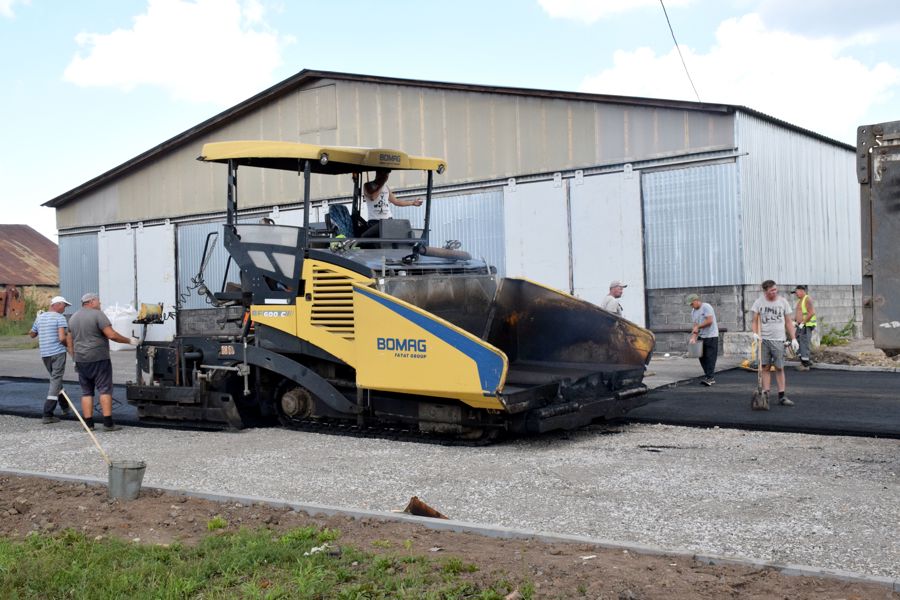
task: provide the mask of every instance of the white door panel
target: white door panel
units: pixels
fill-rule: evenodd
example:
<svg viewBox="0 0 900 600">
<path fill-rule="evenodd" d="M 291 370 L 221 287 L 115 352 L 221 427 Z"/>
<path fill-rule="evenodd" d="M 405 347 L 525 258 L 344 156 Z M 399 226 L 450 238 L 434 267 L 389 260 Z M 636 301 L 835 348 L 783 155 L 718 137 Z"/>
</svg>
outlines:
<svg viewBox="0 0 900 600">
<path fill-rule="evenodd" d="M 169 225 L 136 228 L 137 276 L 137 294 L 139 303 L 156 304 L 162 302 L 164 314 L 174 313 L 176 300 L 175 251 L 175 226 Z M 169 341 L 174 339 L 176 328 L 174 319 L 166 319 L 163 324 L 148 325 L 146 339 L 150 341 Z"/>
<path fill-rule="evenodd" d="M 102 308 L 109 308 L 118 304 L 123 307 L 127 305 L 135 306 L 135 265 L 134 242 L 134 229 L 127 228 L 122 230 L 102 231 L 98 232 L 98 281 L 99 289 L 95 291 L 100 297 Z"/>
<path fill-rule="evenodd" d="M 505 234 L 505 272 L 507 277 L 524 277 L 534 281 L 570 293 L 569 274 L 568 221 L 564 187 L 554 187 L 554 181 L 521 184 L 505 187 L 503 203 Z"/>
<path fill-rule="evenodd" d="M 645 291 L 640 187 L 640 175 L 636 173 L 616 173 L 586 177 L 581 184 L 569 179 L 572 237 L 574 294 L 598 305 L 608 293 L 610 281 L 618 279 L 628 285 L 620 301 L 623 306 L 625 318 L 641 326 L 645 326 Z"/>
</svg>

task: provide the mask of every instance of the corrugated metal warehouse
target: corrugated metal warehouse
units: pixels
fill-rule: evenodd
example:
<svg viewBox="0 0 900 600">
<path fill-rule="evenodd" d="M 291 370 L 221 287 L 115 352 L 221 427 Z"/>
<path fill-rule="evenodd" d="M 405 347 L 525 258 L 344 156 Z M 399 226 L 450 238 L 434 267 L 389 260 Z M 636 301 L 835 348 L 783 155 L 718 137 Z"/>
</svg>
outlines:
<svg viewBox="0 0 900 600">
<path fill-rule="evenodd" d="M 684 342 L 689 313 L 683 296 L 697 290 L 718 309 L 720 324 L 729 331 L 747 330 L 747 313 L 763 279 L 772 278 L 782 285 L 809 284 L 824 325 L 840 325 L 857 318 L 861 277 L 859 209 L 854 148 L 741 106 L 445 83 L 306 70 L 44 204 L 57 209 L 62 294 L 76 298 L 86 291 L 99 291 L 104 304 L 154 302 L 202 309 L 205 300 L 191 291 L 206 234 L 225 220 L 225 168 L 195 161 L 204 142 L 247 139 L 270 139 L 337 145 L 396 148 L 412 154 L 447 158 L 448 171 L 437 179 L 431 240 L 460 239 L 465 249 L 497 266 L 500 274 L 524 276 L 599 303 L 613 278 L 629 283 L 623 301 L 626 317 L 657 332 L 660 350 Z M 246 169 L 241 171 L 242 207 L 248 220 L 271 215 L 279 224 L 300 224 L 301 177 Z M 350 201 L 351 179 L 314 179 L 315 221 L 329 203 Z M 418 174 L 396 173 L 391 182 L 398 195 L 417 194 L 425 184 Z M 225 277 L 225 254 L 219 247 L 207 270 L 206 280 L 217 287 Z M 394 211 L 421 227 L 423 216 L 412 207 Z M 172 337 L 174 322 L 154 329 L 157 340 Z"/>
</svg>

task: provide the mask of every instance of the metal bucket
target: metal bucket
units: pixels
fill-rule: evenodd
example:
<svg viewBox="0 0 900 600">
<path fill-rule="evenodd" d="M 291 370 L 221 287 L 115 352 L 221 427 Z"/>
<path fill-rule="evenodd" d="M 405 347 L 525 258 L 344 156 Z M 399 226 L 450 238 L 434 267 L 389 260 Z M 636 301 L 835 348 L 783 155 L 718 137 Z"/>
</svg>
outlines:
<svg viewBox="0 0 900 600">
<path fill-rule="evenodd" d="M 699 341 L 695 343 L 688 343 L 688 357 L 693 358 L 698 358 L 702 357 L 703 351 L 703 343 Z"/>
<path fill-rule="evenodd" d="M 139 494 L 146 466 L 145 462 L 141 461 L 114 461 L 109 466 L 108 489 L 108 494 L 110 498 L 120 498 L 124 500 L 132 500 L 137 498 Z"/>
</svg>

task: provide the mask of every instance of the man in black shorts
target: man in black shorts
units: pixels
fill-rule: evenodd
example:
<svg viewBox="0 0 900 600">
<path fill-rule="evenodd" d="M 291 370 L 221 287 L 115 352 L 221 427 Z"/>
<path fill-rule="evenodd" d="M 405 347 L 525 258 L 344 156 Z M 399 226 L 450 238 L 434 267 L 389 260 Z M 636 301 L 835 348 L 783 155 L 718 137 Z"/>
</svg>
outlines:
<svg viewBox="0 0 900 600">
<path fill-rule="evenodd" d="M 100 309 L 100 300 L 96 293 L 86 293 L 81 298 L 82 308 L 72 316 L 69 322 L 69 330 L 74 348 L 74 357 L 82 393 L 82 410 L 85 421 L 90 429 L 94 428 L 93 410 L 95 393 L 99 394 L 102 413 L 104 431 L 115 431 L 121 428 L 113 423 L 112 414 L 112 368 L 109 352 L 109 340 L 125 344 L 136 344 L 137 340 L 124 337 L 115 331 L 106 315 Z"/>
</svg>

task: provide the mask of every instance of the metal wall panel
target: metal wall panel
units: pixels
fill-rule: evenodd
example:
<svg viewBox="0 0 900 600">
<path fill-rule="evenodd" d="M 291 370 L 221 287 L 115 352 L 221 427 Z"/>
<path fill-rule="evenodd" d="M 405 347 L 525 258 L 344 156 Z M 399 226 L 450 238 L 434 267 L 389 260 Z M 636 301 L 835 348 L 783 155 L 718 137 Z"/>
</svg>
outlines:
<svg viewBox="0 0 900 600">
<path fill-rule="evenodd" d="M 643 326 L 645 322 L 645 299 L 640 174 L 633 172 L 621 172 L 564 181 L 570 191 L 572 260 L 574 295 L 597 305 L 609 294 L 609 283 L 615 279 L 625 282 L 628 286 L 622 298 L 623 316 L 635 323 Z"/>
<path fill-rule="evenodd" d="M 505 187 L 503 223 L 505 231 L 506 272 L 508 276 L 524 277 L 571 294 L 569 271 L 570 265 L 568 212 L 566 205 L 566 192 L 561 185 L 557 187 L 554 181 L 545 181 Z"/>
<path fill-rule="evenodd" d="M 764 280 L 803 282 L 813 285 L 859 285 L 861 280 L 860 219 L 859 194 L 855 173 L 855 153 L 738 111 L 736 118 L 736 136 L 740 150 L 748 155 L 739 157 L 744 265 L 742 283 L 757 284 Z"/>
<path fill-rule="evenodd" d="M 206 134 L 204 138 L 173 149 L 148 165 L 57 209 L 60 229 L 126 223 L 211 213 L 224 208 L 225 166 L 199 163 L 195 160 L 205 142 L 239 139 L 294 139 L 311 143 L 395 147 L 410 153 L 443 157 L 448 161 L 448 172 L 437 178 L 437 185 L 450 185 L 654 158 L 734 146 L 734 127 L 732 114 L 673 108 L 618 105 L 610 103 L 477 91 L 441 89 L 372 82 L 321 79 L 260 106 Z M 291 204 L 299 199 L 303 181 L 294 173 L 240 169 L 241 207 Z M 351 195 L 350 180 L 345 177 L 316 177 L 311 188 L 314 199 L 325 199 Z M 395 189 L 424 186 L 422 174 L 397 172 L 391 177 Z"/>
<path fill-rule="evenodd" d="M 104 308 L 112 307 L 116 305 L 135 307 L 136 300 L 135 263 L 135 252 L 134 229 L 129 227 L 124 229 L 102 231 L 97 234 L 98 238 L 99 289 L 97 290 Z"/>
<path fill-rule="evenodd" d="M 506 271 L 504 247 L 503 202 L 503 193 L 500 189 L 461 195 L 435 197 L 432 203 L 430 245 L 442 246 L 447 240 L 459 240 L 462 244 L 462 249 L 496 267 L 499 275 L 503 276 Z M 419 207 L 392 207 L 395 218 L 408 218 L 414 228 L 422 228 L 424 220 L 424 211 Z"/>
<path fill-rule="evenodd" d="M 728 163 L 643 173 L 642 182 L 647 287 L 653 289 L 742 284 L 741 214 L 738 193 L 738 178 L 736 164 Z"/>
<path fill-rule="evenodd" d="M 90 292 L 96 293 L 99 289 L 98 268 L 98 238 L 96 233 L 76 235 L 59 235 L 59 258 L 60 292 L 74 305 L 66 308 L 66 314 L 72 314 L 80 308 L 80 299 L 83 294 Z"/>
<path fill-rule="evenodd" d="M 167 315 L 175 312 L 176 274 L 174 225 L 168 224 L 159 226 L 136 228 L 135 233 L 136 283 L 138 305 L 134 308 L 139 309 L 139 303 L 157 304 L 163 302 L 163 313 Z M 167 318 L 160 324 L 154 324 L 147 327 L 145 340 L 153 341 L 170 341 L 174 338 L 176 331 L 175 319 Z"/>
</svg>

